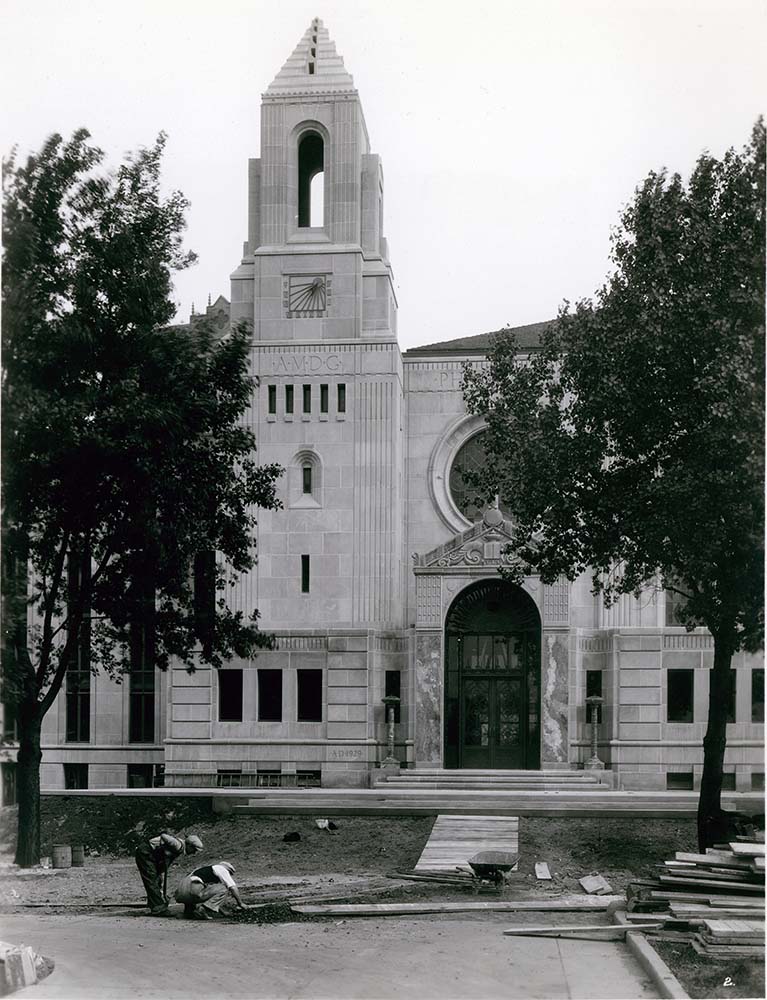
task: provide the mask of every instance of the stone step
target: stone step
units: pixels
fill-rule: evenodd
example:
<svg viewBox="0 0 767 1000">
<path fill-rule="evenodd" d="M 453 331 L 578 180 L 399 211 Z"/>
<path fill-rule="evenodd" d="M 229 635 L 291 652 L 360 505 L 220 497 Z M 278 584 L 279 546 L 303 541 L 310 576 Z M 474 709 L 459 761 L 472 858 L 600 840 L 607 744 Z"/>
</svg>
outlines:
<svg viewBox="0 0 767 1000">
<path fill-rule="evenodd" d="M 472 776 L 505 777 L 554 777 L 558 779 L 569 778 L 581 778 L 596 779 L 596 775 L 592 771 L 563 769 L 503 769 L 433 768 L 420 767 L 404 771 L 403 774 L 411 775 L 438 776 Z"/>
<path fill-rule="evenodd" d="M 476 780 L 472 781 L 444 780 L 437 781 L 424 779 L 417 781 L 410 781 L 400 778 L 388 778 L 378 786 L 393 789 L 449 789 L 513 791 L 518 790 L 553 790 L 562 791 L 578 789 L 583 789 L 586 794 L 597 793 L 612 791 L 609 785 L 590 782 L 579 784 L 573 782 L 563 783 L 551 781 L 543 781 L 539 782 L 519 780 L 515 781 L 492 781 Z"/>
</svg>

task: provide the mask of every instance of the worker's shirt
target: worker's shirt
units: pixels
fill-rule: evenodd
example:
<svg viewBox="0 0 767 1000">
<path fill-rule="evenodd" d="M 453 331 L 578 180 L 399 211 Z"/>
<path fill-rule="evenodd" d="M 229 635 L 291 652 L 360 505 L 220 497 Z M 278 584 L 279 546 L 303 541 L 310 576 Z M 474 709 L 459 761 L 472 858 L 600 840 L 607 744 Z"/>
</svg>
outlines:
<svg viewBox="0 0 767 1000">
<path fill-rule="evenodd" d="M 161 865 L 168 866 L 181 855 L 185 853 L 185 845 L 184 841 L 167 833 L 162 834 L 149 840 L 149 845 L 153 852 L 156 862 Z"/>
<path fill-rule="evenodd" d="M 200 879 L 205 884 L 211 884 L 217 882 L 223 883 L 229 889 L 236 888 L 236 884 L 232 876 L 227 868 L 221 865 L 210 865 L 201 867 L 191 872 L 191 877 Z"/>
</svg>

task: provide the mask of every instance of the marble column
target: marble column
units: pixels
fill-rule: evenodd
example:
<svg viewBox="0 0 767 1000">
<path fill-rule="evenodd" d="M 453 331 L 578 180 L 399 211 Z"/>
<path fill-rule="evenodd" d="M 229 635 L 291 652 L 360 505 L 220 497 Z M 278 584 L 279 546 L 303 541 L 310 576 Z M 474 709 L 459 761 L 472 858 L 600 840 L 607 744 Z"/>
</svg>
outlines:
<svg viewBox="0 0 767 1000">
<path fill-rule="evenodd" d="M 568 683 L 569 661 L 567 634 L 560 632 L 548 632 L 544 630 L 542 637 L 541 712 L 541 766 L 568 764 Z"/>
<path fill-rule="evenodd" d="M 414 737 L 416 766 L 442 767 L 442 743 L 441 722 L 443 697 L 442 680 L 443 673 L 442 660 L 442 636 L 440 631 L 416 631 L 415 644 L 415 732 Z"/>
</svg>

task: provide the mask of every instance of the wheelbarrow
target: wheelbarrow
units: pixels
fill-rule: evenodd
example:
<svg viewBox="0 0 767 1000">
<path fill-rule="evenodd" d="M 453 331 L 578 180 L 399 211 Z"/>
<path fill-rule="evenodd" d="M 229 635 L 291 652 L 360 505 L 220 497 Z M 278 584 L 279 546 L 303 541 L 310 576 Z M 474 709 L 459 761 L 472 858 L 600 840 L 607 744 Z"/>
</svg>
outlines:
<svg viewBox="0 0 767 1000">
<path fill-rule="evenodd" d="M 467 862 L 471 869 L 474 877 L 482 885 L 492 885 L 499 889 L 503 887 L 507 874 L 518 864 L 519 854 L 499 851 L 482 851 L 469 858 Z"/>
</svg>

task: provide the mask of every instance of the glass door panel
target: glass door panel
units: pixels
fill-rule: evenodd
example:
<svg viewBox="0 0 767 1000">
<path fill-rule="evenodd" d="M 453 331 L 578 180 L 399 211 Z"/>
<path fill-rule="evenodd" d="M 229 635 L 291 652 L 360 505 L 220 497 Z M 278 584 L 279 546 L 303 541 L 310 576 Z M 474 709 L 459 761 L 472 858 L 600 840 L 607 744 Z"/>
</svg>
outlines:
<svg viewBox="0 0 767 1000">
<path fill-rule="evenodd" d="M 462 766 L 468 768 L 481 768 L 491 766 L 491 734 L 490 683 L 489 679 L 473 678 L 464 681 L 462 702 L 463 732 L 461 762 Z"/>
</svg>

